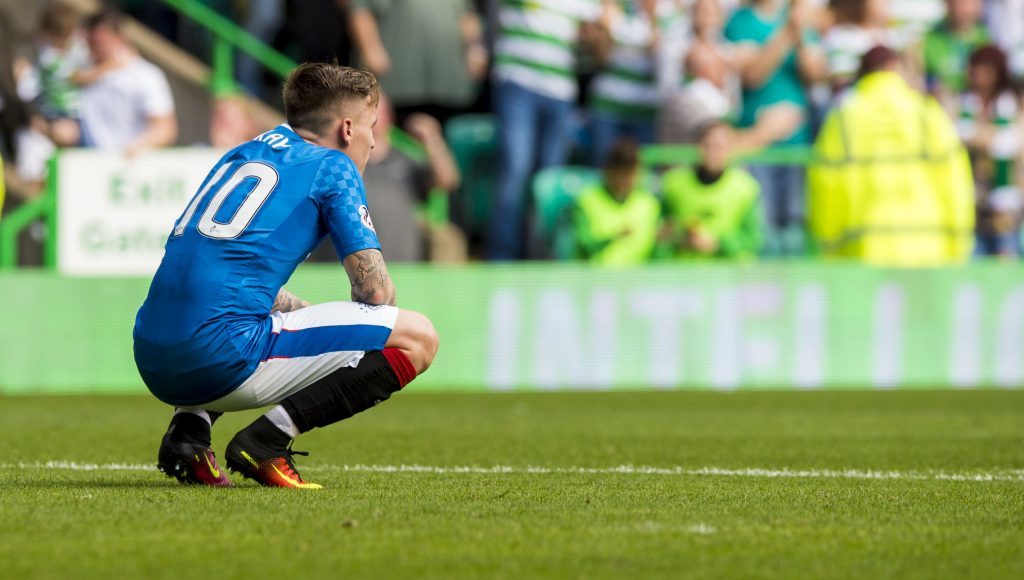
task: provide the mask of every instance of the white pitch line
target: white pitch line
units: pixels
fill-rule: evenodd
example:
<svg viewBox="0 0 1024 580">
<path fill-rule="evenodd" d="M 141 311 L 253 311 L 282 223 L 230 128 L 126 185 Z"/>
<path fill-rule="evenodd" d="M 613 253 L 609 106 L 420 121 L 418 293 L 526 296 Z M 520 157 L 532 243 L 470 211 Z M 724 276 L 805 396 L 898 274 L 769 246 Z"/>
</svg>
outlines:
<svg viewBox="0 0 1024 580">
<path fill-rule="evenodd" d="M 870 470 L 733 468 L 707 467 L 696 468 L 639 466 L 625 465 L 602 468 L 578 467 L 504 466 L 479 467 L 475 466 L 381 465 L 341 465 L 315 464 L 303 467 L 303 471 L 318 472 L 390 473 L 446 474 L 535 475 L 560 474 L 677 476 L 702 477 L 825 479 L 972 481 L 976 482 L 997 481 L 1024 482 L 1024 469 L 1009 469 L 990 472 L 959 472 L 931 471 L 917 472 Z M 68 461 L 49 461 L 45 462 L 0 464 L 0 470 L 26 469 L 35 470 L 96 471 L 156 471 L 152 464 L 115 463 L 97 464 Z"/>
</svg>

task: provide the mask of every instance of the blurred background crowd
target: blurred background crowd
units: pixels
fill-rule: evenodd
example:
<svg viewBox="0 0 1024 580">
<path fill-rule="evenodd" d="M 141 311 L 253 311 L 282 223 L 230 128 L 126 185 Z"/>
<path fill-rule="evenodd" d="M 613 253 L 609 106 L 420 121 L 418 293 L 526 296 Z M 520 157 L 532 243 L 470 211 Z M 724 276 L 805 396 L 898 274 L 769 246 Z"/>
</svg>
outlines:
<svg viewBox="0 0 1024 580">
<path fill-rule="evenodd" d="M 1024 209 L 1024 117 L 1020 90 L 1024 76 L 1024 0 L 207 0 L 203 3 L 295 61 L 335 61 L 365 68 L 379 75 L 385 91 L 375 149 L 365 181 L 388 260 L 459 259 L 576 259 L 619 265 L 674 259 L 747 259 L 815 255 L 851 257 L 886 266 L 950 265 L 983 255 L 1011 260 L 1020 255 Z M 54 1 L 43 9 L 31 40 L 19 39 L 0 13 L 0 147 L 10 181 L 37 186 L 46 179 L 46 160 L 56 147 L 84 146 L 123 150 L 128 156 L 149 148 L 201 144 L 181 139 L 182 118 L 162 70 L 138 56 L 116 11 L 87 16 L 67 3 Z M 233 66 L 239 92 L 222 92 L 210 110 L 204 144 L 230 147 L 269 128 L 238 94 L 280 107 L 279 80 L 248 55 L 239 54 Z M 117 8 L 207 63 L 214 48 L 206 32 L 160 2 L 121 0 Z M 432 205 L 446 216 L 427 220 Z"/>
</svg>

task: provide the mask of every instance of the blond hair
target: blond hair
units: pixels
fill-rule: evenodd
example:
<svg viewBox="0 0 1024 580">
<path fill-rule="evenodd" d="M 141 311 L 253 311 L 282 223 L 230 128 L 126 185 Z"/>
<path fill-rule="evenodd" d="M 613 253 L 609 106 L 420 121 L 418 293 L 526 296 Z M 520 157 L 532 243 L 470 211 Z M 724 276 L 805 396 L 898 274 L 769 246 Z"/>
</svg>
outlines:
<svg viewBox="0 0 1024 580">
<path fill-rule="evenodd" d="M 287 121 L 294 128 L 302 128 L 322 136 L 337 116 L 341 106 L 353 102 L 366 102 L 375 107 L 380 99 L 380 84 L 376 77 L 370 72 L 330 63 L 304 63 L 291 72 L 284 85 L 283 97 Z"/>
</svg>

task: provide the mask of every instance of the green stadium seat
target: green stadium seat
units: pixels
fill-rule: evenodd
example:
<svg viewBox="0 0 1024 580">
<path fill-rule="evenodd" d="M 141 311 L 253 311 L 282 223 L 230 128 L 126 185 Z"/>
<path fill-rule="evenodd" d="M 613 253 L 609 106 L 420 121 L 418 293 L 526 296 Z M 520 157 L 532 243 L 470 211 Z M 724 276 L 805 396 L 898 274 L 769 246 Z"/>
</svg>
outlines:
<svg viewBox="0 0 1024 580">
<path fill-rule="evenodd" d="M 462 176 L 462 185 L 459 196 L 455 200 L 454 212 L 458 223 L 468 234 L 478 236 L 484 233 L 490 217 L 491 205 L 498 177 L 499 160 L 498 155 L 497 124 L 493 114 L 466 114 L 450 118 L 445 125 L 445 136 Z"/>
<path fill-rule="evenodd" d="M 569 211 L 577 195 L 585 188 L 599 181 L 601 177 L 600 171 L 591 167 L 567 166 L 543 169 L 535 175 L 532 182 L 533 210 L 533 231 L 540 245 L 550 250 L 552 257 L 563 260 L 572 258 L 576 252 Z"/>
</svg>

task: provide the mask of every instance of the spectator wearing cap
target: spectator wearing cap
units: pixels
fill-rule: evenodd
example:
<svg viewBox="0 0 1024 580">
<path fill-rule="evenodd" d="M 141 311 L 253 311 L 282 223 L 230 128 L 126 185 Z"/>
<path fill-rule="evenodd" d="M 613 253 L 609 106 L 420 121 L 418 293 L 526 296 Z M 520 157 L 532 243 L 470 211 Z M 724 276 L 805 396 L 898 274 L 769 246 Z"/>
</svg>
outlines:
<svg viewBox="0 0 1024 580">
<path fill-rule="evenodd" d="M 760 118 L 777 109 L 790 109 L 802 119 L 795 129 L 773 141 L 770 146 L 805 145 L 811 142 L 809 103 L 805 85 L 823 80 L 826 72 L 824 55 L 817 35 L 812 27 L 813 9 L 805 0 L 794 0 L 789 3 L 778 0 L 755 0 L 735 12 L 725 28 L 725 36 L 735 45 L 736 63 L 742 84 L 742 106 L 738 126 L 743 129 L 755 126 Z M 761 185 L 765 218 L 767 250 L 769 254 L 782 255 L 802 254 L 804 250 L 804 167 L 799 165 L 753 166 L 751 172 Z"/>
<path fill-rule="evenodd" d="M 681 167 L 669 171 L 661 178 L 666 220 L 664 237 L 672 255 L 687 258 L 697 257 L 748 258 L 756 256 L 760 250 L 762 239 L 761 217 L 758 205 L 760 188 L 756 180 L 745 170 L 729 163 L 736 139 L 731 127 L 720 121 L 713 121 L 702 127 L 699 139 L 700 161 L 696 167 Z"/>
<path fill-rule="evenodd" d="M 1024 138 L 1024 121 L 1020 96 L 1012 89 L 1006 54 L 995 45 L 986 45 L 975 51 L 969 58 L 967 88 L 957 99 L 958 110 L 957 129 L 970 154 L 978 199 L 978 250 L 980 254 L 1006 256 L 1019 254 L 1019 243 L 1017 232 L 1019 227 L 1022 191 L 1022 142 Z"/>
<path fill-rule="evenodd" d="M 660 209 L 658 199 L 640 183 L 637 145 L 629 139 L 621 139 L 614 143 L 605 161 L 602 181 L 584 190 L 576 200 L 573 215 L 574 229 L 578 256 L 593 263 L 614 266 L 624 266 L 641 264 L 651 259 L 655 251 L 660 219 Z"/>
<path fill-rule="evenodd" d="M 809 169 L 809 223 L 823 255 L 856 258 L 875 265 L 894 267 L 928 267 L 961 263 L 970 256 L 973 243 L 974 191 L 968 158 L 951 120 L 936 100 L 913 89 L 899 73 L 899 56 L 888 48 L 876 47 L 865 54 L 859 80 L 827 117 L 815 145 L 815 162 Z"/>
<path fill-rule="evenodd" d="M 177 138 L 177 124 L 174 114 L 174 103 L 166 78 L 161 70 L 141 57 L 122 34 L 122 18 L 117 11 L 105 10 L 89 18 L 86 24 L 86 34 L 93 60 L 102 72 L 95 81 L 82 91 L 80 102 L 82 137 L 84 145 L 97 148 L 121 150 L 131 154 L 145 149 L 171 146 Z"/>
</svg>

